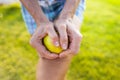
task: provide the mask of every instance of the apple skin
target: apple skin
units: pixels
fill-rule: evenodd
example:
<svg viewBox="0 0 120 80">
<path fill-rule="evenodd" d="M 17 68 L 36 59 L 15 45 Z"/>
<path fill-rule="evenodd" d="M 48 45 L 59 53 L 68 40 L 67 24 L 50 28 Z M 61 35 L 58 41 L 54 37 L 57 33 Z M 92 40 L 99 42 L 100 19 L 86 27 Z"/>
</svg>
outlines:
<svg viewBox="0 0 120 80">
<path fill-rule="evenodd" d="M 58 47 L 53 44 L 49 36 L 48 35 L 44 37 L 43 42 L 45 46 L 49 51 L 57 54 L 61 53 L 63 49 L 59 46 Z"/>
</svg>

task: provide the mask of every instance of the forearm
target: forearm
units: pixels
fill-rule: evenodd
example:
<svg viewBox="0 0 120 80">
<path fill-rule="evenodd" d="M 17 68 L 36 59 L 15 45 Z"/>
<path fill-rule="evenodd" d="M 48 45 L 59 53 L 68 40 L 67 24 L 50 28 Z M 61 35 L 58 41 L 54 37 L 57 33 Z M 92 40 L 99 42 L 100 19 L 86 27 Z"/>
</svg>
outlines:
<svg viewBox="0 0 120 80">
<path fill-rule="evenodd" d="M 20 0 L 21 2 L 26 8 L 32 16 L 36 22 L 38 26 L 41 22 L 49 22 L 49 21 L 45 15 L 44 14 L 37 1 L 39 0 L 33 0 L 35 1 L 31 0 Z"/>
<path fill-rule="evenodd" d="M 73 18 L 74 15 L 77 8 L 79 4 L 80 0 L 66 0 L 65 6 L 64 7 L 58 18 L 66 19 L 69 18 Z"/>
</svg>

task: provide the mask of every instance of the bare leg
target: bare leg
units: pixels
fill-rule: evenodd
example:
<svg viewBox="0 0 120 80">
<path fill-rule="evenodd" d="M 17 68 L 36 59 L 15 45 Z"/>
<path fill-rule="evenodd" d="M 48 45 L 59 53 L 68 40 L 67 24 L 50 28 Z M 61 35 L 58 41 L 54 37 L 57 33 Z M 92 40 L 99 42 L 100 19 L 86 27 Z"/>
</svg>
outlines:
<svg viewBox="0 0 120 80">
<path fill-rule="evenodd" d="M 40 58 L 37 66 L 36 76 L 37 80 L 64 80 L 66 72 L 67 72 L 69 65 L 73 56 L 74 55 L 69 55 L 65 58 L 52 60 L 44 59 L 45 58 Z M 74 19 L 74 24 L 75 24 L 77 28 L 78 26 L 78 30 L 80 25 L 81 24 L 79 20 L 75 15 L 74 18 L 73 21 Z"/>
<path fill-rule="evenodd" d="M 64 80 L 66 72 L 67 72 L 69 66 L 72 56 L 69 55 L 68 57 L 61 59 L 49 60 L 42 58 L 41 57 L 38 63 L 37 70 L 37 80 Z"/>
</svg>

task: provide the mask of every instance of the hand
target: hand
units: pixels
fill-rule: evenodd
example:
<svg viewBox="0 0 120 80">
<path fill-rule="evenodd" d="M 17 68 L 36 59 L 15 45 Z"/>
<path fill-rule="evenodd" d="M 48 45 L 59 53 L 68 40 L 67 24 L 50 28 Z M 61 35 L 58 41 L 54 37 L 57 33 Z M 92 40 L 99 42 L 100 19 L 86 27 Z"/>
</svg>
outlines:
<svg viewBox="0 0 120 80">
<path fill-rule="evenodd" d="M 30 42 L 31 46 L 35 48 L 39 54 L 41 58 L 42 57 L 48 59 L 54 59 L 58 57 L 58 55 L 56 54 L 54 54 L 48 51 L 44 46 L 42 42 L 42 39 L 47 35 L 49 35 L 54 45 L 59 46 L 58 36 L 55 31 L 53 25 L 53 23 L 52 22 L 48 22 L 46 23 L 42 23 L 39 25 L 38 26 L 36 30 L 32 36 Z"/>
<path fill-rule="evenodd" d="M 64 51 L 58 56 L 61 58 L 65 57 L 70 54 L 74 54 L 78 53 L 80 47 L 80 43 L 82 38 L 82 36 L 79 31 L 78 26 L 81 26 L 79 25 L 74 24 L 73 20 L 71 19 L 68 20 L 64 21 L 66 20 L 62 20 L 63 24 L 60 24 L 65 26 L 62 26 L 62 28 L 58 26 L 57 28 L 60 29 L 57 31 L 61 31 L 60 35 L 61 33 L 61 36 L 62 34 L 61 39 L 64 39 L 60 42 L 63 43 L 64 43 L 64 41 L 67 41 L 65 43 L 68 45 L 68 35 L 69 37 L 69 42 L 70 40 L 69 47 L 66 51 Z M 62 30 L 64 31 L 62 33 Z M 64 29 L 65 27 L 65 30 L 63 30 Z M 67 39 L 66 37 L 67 35 Z"/>
<path fill-rule="evenodd" d="M 68 48 L 68 40 L 67 27 L 67 21 L 63 19 L 58 19 L 54 21 L 55 28 L 57 31 L 59 35 L 60 41 L 60 45 L 64 51 L 65 50 Z"/>
</svg>

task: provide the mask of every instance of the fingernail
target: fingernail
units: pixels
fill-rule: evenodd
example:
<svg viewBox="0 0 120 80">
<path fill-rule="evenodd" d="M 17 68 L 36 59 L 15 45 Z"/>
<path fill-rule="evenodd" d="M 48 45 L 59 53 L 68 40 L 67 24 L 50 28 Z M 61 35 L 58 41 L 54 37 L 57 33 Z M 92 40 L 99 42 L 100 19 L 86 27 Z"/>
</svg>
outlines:
<svg viewBox="0 0 120 80">
<path fill-rule="evenodd" d="M 59 43 L 57 42 L 54 43 L 56 44 L 54 45 L 59 46 Z"/>
<path fill-rule="evenodd" d="M 63 44 L 62 47 L 63 49 L 67 49 L 67 48 L 66 44 Z"/>
</svg>

